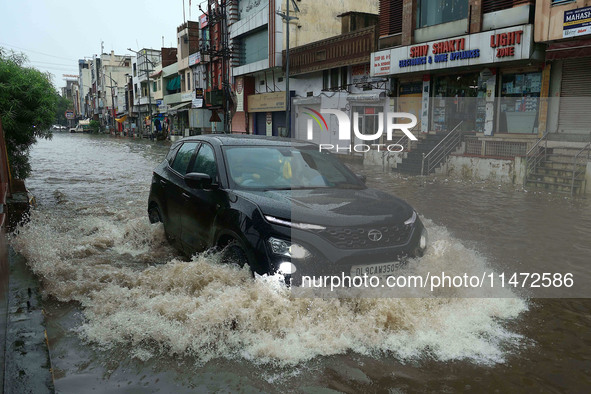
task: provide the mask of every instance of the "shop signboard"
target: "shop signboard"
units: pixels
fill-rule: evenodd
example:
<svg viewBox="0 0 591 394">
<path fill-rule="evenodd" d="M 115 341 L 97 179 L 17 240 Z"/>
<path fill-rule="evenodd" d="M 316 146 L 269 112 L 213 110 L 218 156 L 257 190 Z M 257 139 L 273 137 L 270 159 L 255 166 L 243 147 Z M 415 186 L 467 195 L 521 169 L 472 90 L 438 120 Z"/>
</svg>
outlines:
<svg viewBox="0 0 591 394">
<path fill-rule="evenodd" d="M 202 29 L 207 26 L 208 22 L 208 19 L 206 14 L 203 14 L 199 16 L 200 29 L 201 28 Z"/>
<path fill-rule="evenodd" d="M 591 34 L 591 6 L 587 6 L 589 7 L 585 7 L 572 10 L 564 11 L 563 30 L 563 38 L 565 38 Z"/>
<path fill-rule="evenodd" d="M 191 66 L 199 64 L 201 61 L 201 54 L 200 52 L 196 52 L 196 53 L 191 54 L 190 53 L 188 62 L 189 66 Z"/>
<path fill-rule="evenodd" d="M 272 93 L 256 94 L 248 96 L 248 108 L 249 112 L 268 112 L 285 111 L 286 107 L 285 92 L 274 92 Z"/>
<path fill-rule="evenodd" d="M 192 101 L 194 97 L 193 94 L 193 92 L 184 92 L 186 93 L 181 93 L 181 101 Z"/>
<path fill-rule="evenodd" d="M 266 135 L 268 136 L 272 136 L 272 113 L 270 112 L 269 111 L 266 115 Z"/>
<path fill-rule="evenodd" d="M 371 72 L 370 75 L 373 76 L 385 76 L 391 74 L 391 54 L 392 50 L 384 50 L 372 54 Z"/>
<path fill-rule="evenodd" d="M 243 77 L 237 77 L 236 80 L 235 90 L 236 94 L 236 111 L 239 112 L 243 112 L 244 110 L 244 81 Z"/>
<path fill-rule="evenodd" d="M 500 63 L 507 61 L 525 60 L 530 58 L 533 48 L 532 25 L 528 24 L 467 35 L 447 39 L 432 41 L 415 45 L 394 48 L 377 52 L 372 54 L 371 75 L 378 76 L 416 72 L 427 72 L 437 70 L 460 67 Z"/>
</svg>

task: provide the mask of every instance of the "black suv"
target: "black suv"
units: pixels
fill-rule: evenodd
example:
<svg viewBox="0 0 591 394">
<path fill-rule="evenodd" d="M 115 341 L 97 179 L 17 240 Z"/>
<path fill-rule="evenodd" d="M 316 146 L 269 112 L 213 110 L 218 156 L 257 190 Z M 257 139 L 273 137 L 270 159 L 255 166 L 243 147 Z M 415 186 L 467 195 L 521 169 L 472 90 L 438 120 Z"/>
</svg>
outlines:
<svg viewBox="0 0 591 394">
<path fill-rule="evenodd" d="M 427 234 L 417 214 L 409 204 L 389 194 L 366 187 L 362 179 L 353 173 L 332 154 L 321 152 L 316 144 L 273 137 L 214 134 L 185 138 L 172 146 L 165 160 L 154 170 L 148 205 L 149 218 L 152 223 L 163 222 L 168 239 L 188 255 L 213 248 L 222 249 L 222 260 L 248 264 L 258 274 L 281 272 L 297 284 L 303 275 L 377 275 L 389 273 L 404 256 L 421 256 L 427 245 Z"/>
</svg>

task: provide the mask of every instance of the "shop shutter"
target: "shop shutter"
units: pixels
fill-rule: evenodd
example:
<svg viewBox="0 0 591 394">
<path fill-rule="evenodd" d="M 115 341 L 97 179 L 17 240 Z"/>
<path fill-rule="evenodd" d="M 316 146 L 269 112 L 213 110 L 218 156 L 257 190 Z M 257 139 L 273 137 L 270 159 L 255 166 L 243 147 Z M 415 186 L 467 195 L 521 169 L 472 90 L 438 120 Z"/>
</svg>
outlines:
<svg viewBox="0 0 591 394">
<path fill-rule="evenodd" d="M 591 81 L 591 57 L 585 57 L 583 58 L 577 58 L 565 59 L 563 63 L 560 101 L 558 127 L 560 132 L 569 133 L 589 133 L 591 130 L 591 111 L 589 111 L 591 100 L 591 90 L 588 85 Z"/>
</svg>

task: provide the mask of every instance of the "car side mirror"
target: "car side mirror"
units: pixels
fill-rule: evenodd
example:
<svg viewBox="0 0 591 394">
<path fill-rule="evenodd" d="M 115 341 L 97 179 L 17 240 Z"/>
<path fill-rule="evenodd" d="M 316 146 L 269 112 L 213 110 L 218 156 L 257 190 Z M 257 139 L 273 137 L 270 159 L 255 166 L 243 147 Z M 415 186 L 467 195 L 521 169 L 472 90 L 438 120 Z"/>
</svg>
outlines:
<svg viewBox="0 0 591 394">
<path fill-rule="evenodd" d="M 212 178 L 208 174 L 202 173 L 189 173 L 184 176 L 184 178 L 186 185 L 192 188 L 197 189 L 209 189 L 213 188 L 212 182 Z"/>
<path fill-rule="evenodd" d="M 365 183 L 367 179 L 366 175 L 360 174 L 356 174 L 357 178 L 363 182 L 364 183 Z"/>
</svg>

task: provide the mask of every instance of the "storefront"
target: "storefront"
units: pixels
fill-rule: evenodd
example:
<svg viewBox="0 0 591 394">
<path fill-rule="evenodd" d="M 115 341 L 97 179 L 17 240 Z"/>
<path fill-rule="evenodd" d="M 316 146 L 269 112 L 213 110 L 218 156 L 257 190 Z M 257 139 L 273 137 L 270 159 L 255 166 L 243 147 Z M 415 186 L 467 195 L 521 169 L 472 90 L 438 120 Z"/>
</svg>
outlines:
<svg viewBox="0 0 591 394">
<path fill-rule="evenodd" d="M 247 99 L 248 101 L 248 111 L 253 120 L 253 126 L 254 134 L 261 135 L 288 137 L 286 125 L 286 92 L 275 92 L 268 93 L 249 95 Z"/>
<path fill-rule="evenodd" d="M 489 135 L 494 133 L 523 134 L 537 134 L 542 80 L 543 59 L 536 59 L 540 56 L 534 49 L 531 24 L 461 36 L 377 52 L 372 55 L 372 75 L 389 76 L 396 80 L 397 103 L 396 108 L 403 112 L 420 113 L 421 132 L 448 132 L 457 127 L 464 131 L 472 131 Z"/>
<path fill-rule="evenodd" d="M 551 61 L 552 73 L 552 78 L 560 82 L 554 90 L 553 96 L 560 96 L 559 100 L 555 99 L 549 104 L 557 109 L 558 116 L 551 131 L 571 135 L 576 140 L 581 140 L 575 136 L 588 136 L 591 122 L 591 112 L 589 108 L 591 104 L 591 90 L 588 85 L 591 80 L 591 39 L 581 39 L 554 43 L 549 46 L 546 53 L 546 60 Z"/>
</svg>

